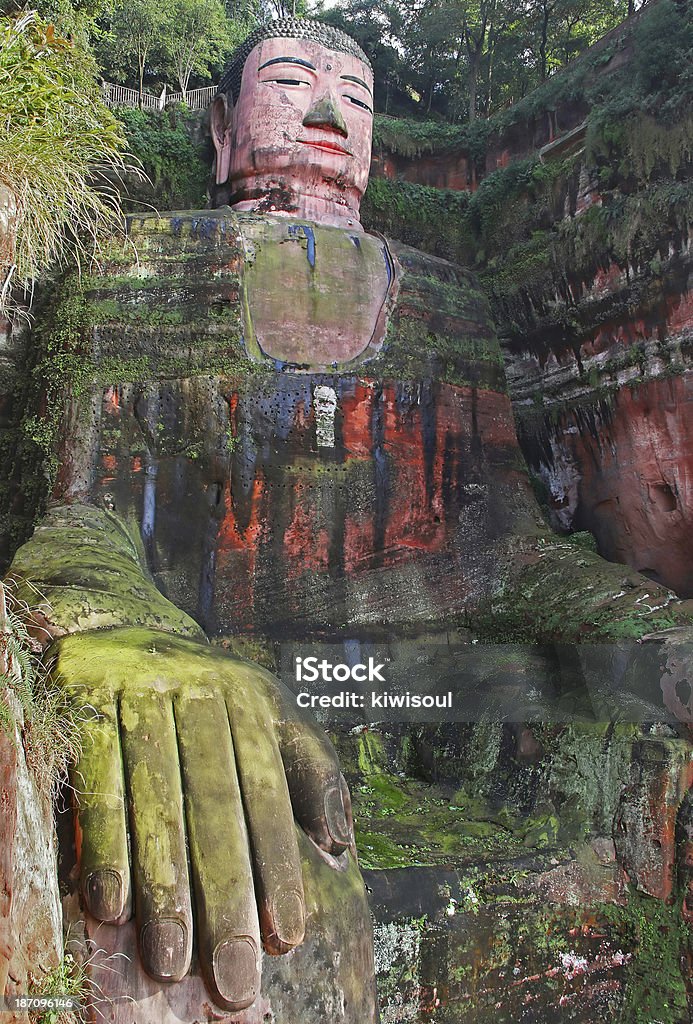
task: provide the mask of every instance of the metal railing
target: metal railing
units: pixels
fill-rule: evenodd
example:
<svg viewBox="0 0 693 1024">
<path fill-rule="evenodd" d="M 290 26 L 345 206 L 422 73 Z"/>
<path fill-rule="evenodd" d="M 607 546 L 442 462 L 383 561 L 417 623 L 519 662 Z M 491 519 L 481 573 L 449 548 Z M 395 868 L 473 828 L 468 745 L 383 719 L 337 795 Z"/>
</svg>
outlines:
<svg viewBox="0 0 693 1024">
<path fill-rule="evenodd" d="M 169 92 L 165 85 L 159 97 L 149 93 L 144 93 L 141 97 L 137 90 L 111 83 L 102 82 L 102 98 L 108 107 L 129 107 L 155 111 L 160 111 L 173 104 L 183 102 L 192 110 L 203 110 L 208 106 L 216 92 L 216 86 L 210 86 L 188 91 L 184 99 L 183 92 Z"/>
<path fill-rule="evenodd" d="M 206 109 L 213 98 L 217 90 L 215 85 L 210 86 L 188 91 L 184 99 L 182 92 L 169 93 L 166 98 L 165 105 L 183 102 L 192 110 L 197 110 Z"/>
</svg>

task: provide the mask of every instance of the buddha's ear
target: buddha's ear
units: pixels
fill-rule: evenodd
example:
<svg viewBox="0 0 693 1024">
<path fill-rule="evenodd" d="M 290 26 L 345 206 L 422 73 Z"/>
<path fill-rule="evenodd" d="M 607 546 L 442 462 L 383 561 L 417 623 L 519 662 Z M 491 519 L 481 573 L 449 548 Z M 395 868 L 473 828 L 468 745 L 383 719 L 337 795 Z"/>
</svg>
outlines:
<svg viewBox="0 0 693 1024">
<path fill-rule="evenodd" d="M 221 185 L 227 181 L 229 175 L 231 146 L 231 131 L 233 108 L 228 101 L 227 95 L 222 93 L 215 97 L 212 104 L 210 118 L 211 133 L 216 154 L 216 184 Z"/>
</svg>

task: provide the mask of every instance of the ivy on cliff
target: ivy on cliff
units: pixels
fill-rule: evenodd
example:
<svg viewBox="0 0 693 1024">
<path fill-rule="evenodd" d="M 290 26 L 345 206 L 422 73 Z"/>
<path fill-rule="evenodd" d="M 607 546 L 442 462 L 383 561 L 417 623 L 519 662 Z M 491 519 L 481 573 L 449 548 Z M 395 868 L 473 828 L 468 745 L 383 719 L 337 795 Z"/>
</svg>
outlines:
<svg viewBox="0 0 693 1024">
<path fill-rule="evenodd" d="M 394 182 L 383 178 L 371 178 L 362 206 L 362 217 L 366 224 L 415 247 L 454 261 L 459 261 L 460 252 L 465 251 L 469 241 L 468 212 L 470 201 L 470 193 L 448 190 L 442 190 L 405 181 Z"/>
<path fill-rule="evenodd" d="M 207 204 L 206 192 L 211 164 L 211 156 L 203 143 L 195 140 L 196 135 L 203 135 L 201 115 L 181 105 L 159 113 L 133 109 L 118 109 L 118 116 L 123 125 L 129 150 L 141 163 L 149 181 L 128 180 L 127 195 L 123 204 L 126 211 L 139 212 L 151 208 L 167 210 L 204 208 Z"/>
<path fill-rule="evenodd" d="M 435 121 L 419 121 L 407 118 L 396 118 L 380 114 L 374 118 L 373 142 L 375 147 L 381 147 L 389 152 L 407 157 L 416 157 L 426 154 L 440 154 L 463 151 L 474 159 L 481 159 L 485 152 L 486 142 L 495 122 L 491 120 L 478 120 L 463 126 Z"/>
<path fill-rule="evenodd" d="M 511 121 L 524 124 L 561 101 L 590 100 L 584 149 L 544 163 L 536 153 L 486 175 L 474 193 L 455 193 L 399 181 L 372 181 L 364 200 L 365 223 L 448 259 L 476 268 L 492 300 L 494 314 L 506 338 L 525 338 L 541 324 L 563 345 L 589 326 L 579 302 L 584 288 L 598 272 L 617 264 L 628 274 L 636 268 L 642 280 L 655 280 L 672 252 L 686 247 L 693 207 L 690 172 L 693 149 L 693 77 L 687 57 L 693 48 L 693 28 L 675 3 L 663 0 L 637 24 L 632 55 L 622 69 L 595 76 L 595 68 L 612 58 L 621 43 L 617 37 L 544 86 L 493 121 L 493 137 L 500 145 Z M 398 121 L 408 146 L 416 145 L 420 151 L 456 152 L 449 129 L 431 125 L 430 134 L 409 132 L 409 124 Z"/>
</svg>

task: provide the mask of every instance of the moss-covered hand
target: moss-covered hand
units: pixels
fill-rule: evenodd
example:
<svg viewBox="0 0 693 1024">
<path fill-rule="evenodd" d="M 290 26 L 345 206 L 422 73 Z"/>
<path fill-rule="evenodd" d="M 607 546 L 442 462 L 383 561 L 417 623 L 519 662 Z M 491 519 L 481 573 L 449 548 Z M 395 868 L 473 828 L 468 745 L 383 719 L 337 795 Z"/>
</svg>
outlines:
<svg viewBox="0 0 693 1024">
<path fill-rule="evenodd" d="M 194 936 L 203 974 L 216 1003 L 234 1011 L 251 1004 L 260 990 L 260 943 L 270 955 L 287 952 L 303 941 L 305 914 L 296 822 L 334 865 L 354 842 L 349 795 L 329 739 L 297 707 L 292 694 L 270 673 L 209 645 L 196 623 L 159 593 L 148 573 L 136 528 L 111 513 L 88 505 L 55 506 L 16 555 L 12 568 L 18 598 L 36 607 L 37 591 L 44 597 L 35 613 L 35 629 L 51 646 L 52 675 L 73 697 L 85 721 L 82 756 L 72 776 L 77 808 L 77 838 L 82 894 L 93 918 L 119 924 L 136 914 L 142 966 L 157 981 L 180 981 L 190 966 Z"/>
<path fill-rule="evenodd" d="M 260 942 L 269 954 L 283 954 L 303 942 L 305 917 L 302 879 L 294 818 L 327 856 L 341 856 L 353 842 L 349 796 L 330 743 L 311 722 L 301 718 L 292 696 L 270 673 L 209 646 L 157 630 L 129 628 L 77 634 L 58 640 L 54 676 L 94 718 L 86 731 L 82 756 L 73 777 L 76 796 L 82 894 L 92 916 L 105 922 L 128 920 L 134 903 L 142 962 L 149 975 L 164 982 L 182 979 L 190 966 L 194 931 L 203 974 L 216 1002 L 233 1011 L 251 1005 L 260 989 Z"/>
</svg>

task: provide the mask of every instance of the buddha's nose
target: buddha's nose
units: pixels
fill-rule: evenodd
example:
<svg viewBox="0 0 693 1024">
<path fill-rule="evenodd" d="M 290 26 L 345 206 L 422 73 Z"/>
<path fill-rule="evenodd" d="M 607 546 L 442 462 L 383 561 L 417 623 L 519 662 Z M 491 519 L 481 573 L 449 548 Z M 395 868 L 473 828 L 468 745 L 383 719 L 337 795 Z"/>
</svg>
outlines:
<svg viewBox="0 0 693 1024">
<path fill-rule="evenodd" d="M 326 128 L 334 131 L 346 139 L 348 135 L 348 129 L 339 108 L 337 99 L 331 92 L 327 92 L 317 99 L 303 119 L 303 126 L 308 127 Z"/>
</svg>

